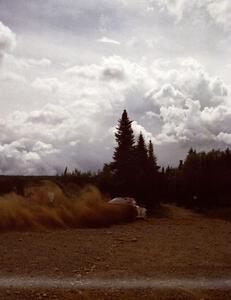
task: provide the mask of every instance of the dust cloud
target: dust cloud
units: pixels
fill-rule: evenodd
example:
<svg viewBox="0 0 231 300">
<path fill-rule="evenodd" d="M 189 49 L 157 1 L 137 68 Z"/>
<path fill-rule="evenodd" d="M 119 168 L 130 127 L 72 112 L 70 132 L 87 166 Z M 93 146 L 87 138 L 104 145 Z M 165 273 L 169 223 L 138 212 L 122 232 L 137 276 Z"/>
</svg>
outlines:
<svg viewBox="0 0 231 300">
<path fill-rule="evenodd" d="M 60 187 L 53 182 L 49 181 L 43 181 L 38 184 L 25 187 L 25 197 L 12 193 L 4 195 L 0 197 L 0 231 L 17 230 L 33 230 L 50 228 L 54 228 L 101 227 L 106 227 L 117 223 L 135 220 L 136 215 L 135 208 L 129 205 L 120 204 L 111 204 L 106 202 L 110 199 L 106 199 L 95 186 L 88 186 L 80 190 L 77 195 L 67 196 Z"/>
</svg>

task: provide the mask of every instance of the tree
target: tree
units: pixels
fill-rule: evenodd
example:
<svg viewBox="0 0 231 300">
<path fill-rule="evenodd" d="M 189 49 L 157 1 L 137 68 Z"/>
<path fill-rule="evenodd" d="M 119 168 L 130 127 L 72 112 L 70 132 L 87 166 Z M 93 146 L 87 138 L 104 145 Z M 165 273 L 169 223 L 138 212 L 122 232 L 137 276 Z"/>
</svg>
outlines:
<svg viewBox="0 0 231 300">
<path fill-rule="evenodd" d="M 149 143 L 147 148 L 145 140 L 141 132 L 138 137 L 137 144 L 135 147 L 134 158 L 134 183 L 133 187 L 137 199 L 140 204 L 145 206 L 151 214 L 155 209 L 159 202 L 158 198 L 160 190 L 160 177 L 158 171 L 159 167 L 158 167 L 156 162 L 156 158 L 154 154 L 153 145 L 151 141 Z"/>
<path fill-rule="evenodd" d="M 153 144 L 151 140 L 149 140 L 148 147 L 148 162 L 146 174 L 146 180 L 148 188 L 147 187 L 148 192 L 147 199 L 148 199 L 148 203 L 147 207 L 148 207 L 150 211 L 155 210 L 155 207 L 158 205 L 162 187 L 161 188 L 162 184 L 161 176 L 158 171 L 160 167 L 157 164 L 157 159 L 154 153 L 154 149 Z"/>
<path fill-rule="evenodd" d="M 159 168 L 159 166 L 157 166 L 157 159 L 155 155 L 154 156 L 154 151 L 153 144 L 151 140 L 149 140 L 148 151 L 148 155 L 149 165 L 150 167 L 154 172 L 158 170 Z"/>
<path fill-rule="evenodd" d="M 142 133 L 140 133 L 138 138 L 138 142 L 136 147 L 135 148 L 135 156 L 136 160 L 135 162 L 137 166 L 137 167 L 145 169 L 147 167 L 148 159 L 148 152 L 147 148 L 145 144 L 144 138 Z"/>
<path fill-rule="evenodd" d="M 135 146 L 134 153 L 134 174 L 135 184 L 137 188 L 143 183 L 146 181 L 145 179 L 147 175 L 148 167 L 148 153 L 144 138 L 142 133 L 140 133 L 138 137 L 137 145 Z"/>
<path fill-rule="evenodd" d="M 132 190 L 131 185 L 132 185 L 134 169 L 134 143 L 135 143 L 133 130 L 131 125 L 132 123 L 129 118 L 126 110 L 124 110 L 121 118 L 118 123 L 117 130 L 115 134 L 117 145 L 114 152 L 113 159 L 114 160 L 111 164 L 112 169 L 117 183 L 120 189 L 120 193 L 127 193 Z"/>
<path fill-rule="evenodd" d="M 136 198 L 140 204 L 147 206 L 147 191 L 149 190 L 147 185 L 148 179 L 148 153 L 144 138 L 142 133 L 140 133 L 138 137 L 137 143 L 134 150 L 134 168 L 133 177 L 134 175 L 133 184 L 133 189 L 135 193 Z"/>
<path fill-rule="evenodd" d="M 128 195 L 136 198 L 139 203 L 145 205 L 148 209 L 150 213 L 158 202 L 159 177 L 158 171 L 159 167 L 157 166 L 152 143 L 150 141 L 148 150 L 142 133 L 139 134 L 138 140 L 136 146 L 132 126 L 132 121 L 129 120 L 126 110 L 124 110 L 121 118 L 118 123 L 117 130 L 115 134 L 117 145 L 114 152 L 113 161 L 110 165 L 114 178 L 115 192 L 122 196 Z"/>
</svg>

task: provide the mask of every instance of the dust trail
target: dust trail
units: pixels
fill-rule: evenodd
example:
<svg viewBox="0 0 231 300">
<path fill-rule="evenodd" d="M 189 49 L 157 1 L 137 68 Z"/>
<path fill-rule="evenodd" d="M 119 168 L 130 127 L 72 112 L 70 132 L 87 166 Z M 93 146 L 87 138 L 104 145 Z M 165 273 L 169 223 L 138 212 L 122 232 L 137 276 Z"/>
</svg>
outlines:
<svg viewBox="0 0 231 300">
<path fill-rule="evenodd" d="M 103 227 L 122 222 L 134 220 L 136 213 L 135 209 L 128 205 L 117 205 L 107 203 L 108 199 L 105 198 L 95 186 L 89 186 L 84 188 L 76 195 L 68 198 L 54 182 L 44 181 L 38 185 L 30 186 L 25 189 L 26 195 L 27 196 L 23 197 L 13 193 L 0 197 L 0 230 L 4 231 L 9 230 L 19 230 L 36 229 L 51 228 L 84 227 Z"/>
</svg>

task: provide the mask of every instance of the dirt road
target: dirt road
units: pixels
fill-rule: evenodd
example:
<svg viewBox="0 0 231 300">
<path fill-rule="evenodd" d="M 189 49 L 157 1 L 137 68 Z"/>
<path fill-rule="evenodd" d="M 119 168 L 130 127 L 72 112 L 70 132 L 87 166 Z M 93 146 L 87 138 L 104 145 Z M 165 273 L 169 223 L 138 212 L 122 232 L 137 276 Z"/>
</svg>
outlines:
<svg viewBox="0 0 231 300">
<path fill-rule="evenodd" d="M 231 299 L 231 228 L 230 223 L 225 221 L 206 218 L 181 208 L 167 205 L 168 216 L 163 218 L 151 218 L 147 220 L 100 229 L 76 229 L 39 232 L 7 232 L 0 234 L 0 299 L 115 299 Z"/>
</svg>

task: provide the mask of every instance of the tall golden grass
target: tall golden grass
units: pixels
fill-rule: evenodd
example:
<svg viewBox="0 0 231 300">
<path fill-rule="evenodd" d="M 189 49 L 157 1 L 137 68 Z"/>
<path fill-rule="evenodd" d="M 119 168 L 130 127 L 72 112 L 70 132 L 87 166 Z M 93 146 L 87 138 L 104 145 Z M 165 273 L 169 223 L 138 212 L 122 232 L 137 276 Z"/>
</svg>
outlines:
<svg viewBox="0 0 231 300">
<path fill-rule="evenodd" d="M 32 185 L 26 188 L 26 198 L 13 193 L 4 195 L 5 196 L 0 197 L 0 231 L 15 230 L 41 229 L 48 228 L 66 228 L 70 227 L 74 228 L 79 227 L 105 227 L 110 225 L 135 219 L 136 213 L 135 209 L 129 205 L 119 205 L 107 203 L 108 199 L 105 198 L 95 186 L 88 186 L 82 189 L 78 194 L 68 198 L 54 182 L 45 181 L 38 185 L 34 186 Z M 54 201 L 49 201 L 49 196 L 52 192 L 54 196 Z"/>
</svg>

